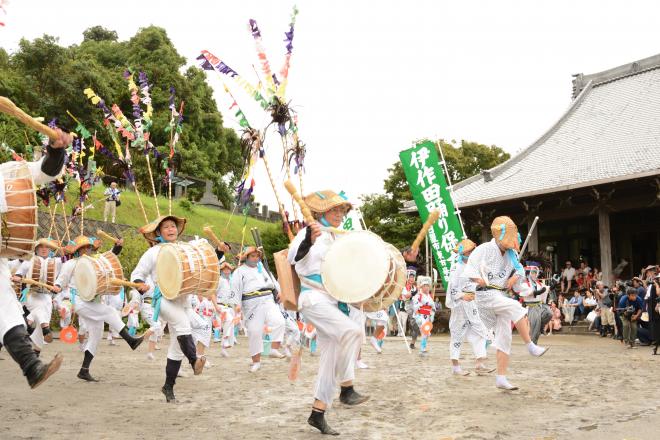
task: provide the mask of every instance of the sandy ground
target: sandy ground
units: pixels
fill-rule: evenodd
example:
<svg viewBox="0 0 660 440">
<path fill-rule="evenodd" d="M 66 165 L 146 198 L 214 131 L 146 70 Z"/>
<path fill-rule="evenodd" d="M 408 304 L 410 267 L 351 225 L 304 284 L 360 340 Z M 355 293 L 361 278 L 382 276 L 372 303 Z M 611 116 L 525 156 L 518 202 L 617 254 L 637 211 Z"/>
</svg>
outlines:
<svg viewBox="0 0 660 440">
<path fill-rule="evenodd" d="M 529 356 L 518 339 L 515 346 L 509 380 L 522 388 L 512 394 L 495 389 L 493 377 L 474 376 L 459 378 L 449 375 L 446 335 L 432 338 L 430 357 L 422 360 L 416 353 L 409 355 L 400 339 L 388 338 L 381 356 L 364 344 L 364 359 L 371 369 L 357 371 L 356 389 L 372 396 L 369 402 L 350 409 L 337 401 L 327 416 L 331 425 L 349 439 L 660 439 L 660 393 L 657 385 L 660 378 L 660 356 L 652 357 L 647 347 L 629 351 L 611 340 L 588 336 L 551 336 L 540 340 L 552 349 L 540 360 Z M 66 356 L 61 371 L 38 389 L 30 392 L 18 369 L 5 352 L 0 353 L 0 406 L 1 410 L 0 435 L 1 439 L 184 439 L 321 439 L 320 435 L 306 424 L 318 359 L 305 354 L 300 379 L 294 384 L 287 380 L 288 362 L 268 359 L 259 374 L 248 374 L 247 341 L 242 336 L 228 359 L 220 358 L 217 343 L 209 350 L 213 366 L 198 377 L 179 378 L 176 389 L 178 404 L 166 404 L 160 390 L 164 378 L 165 346 L 154 361 L 145 360 L 145 346 L 132 353 L 122 340 L 115 348 L 103 341 L 91 370 L 101 383 L 85 383 L 75 378 L 82 356 L 77 347 L 56 342 L 46 347 L 44 358 L 50 359 L 58 349 Z M 463 365 L 472 367 L 472 358 L 467 357 Z M 493 353 L 489 362 L 494 365 Z"/>
</svg>

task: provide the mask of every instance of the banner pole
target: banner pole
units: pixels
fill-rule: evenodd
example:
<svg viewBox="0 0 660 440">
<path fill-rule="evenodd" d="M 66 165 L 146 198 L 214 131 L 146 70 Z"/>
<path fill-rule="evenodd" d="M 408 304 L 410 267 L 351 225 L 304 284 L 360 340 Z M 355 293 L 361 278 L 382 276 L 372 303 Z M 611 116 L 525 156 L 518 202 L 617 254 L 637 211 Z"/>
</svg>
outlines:
<svg viewBox="0 0 660 440">
<path fill-rule="evenodd" d="M 445 176 L 447 180 L 450 196 L 454 205 L 455 212 L 459 220 L 463 234 L 462 239 L 466 239 L 468 238 L 466 234 L 461 214 L 461 210 L 456 201 L 454 194 L 454 189 L 453 184 L 446 165 L 446 161 L 440 144 L 436 139 L 435 143 L 440 153 L 441 162 Z"/>
</svg>

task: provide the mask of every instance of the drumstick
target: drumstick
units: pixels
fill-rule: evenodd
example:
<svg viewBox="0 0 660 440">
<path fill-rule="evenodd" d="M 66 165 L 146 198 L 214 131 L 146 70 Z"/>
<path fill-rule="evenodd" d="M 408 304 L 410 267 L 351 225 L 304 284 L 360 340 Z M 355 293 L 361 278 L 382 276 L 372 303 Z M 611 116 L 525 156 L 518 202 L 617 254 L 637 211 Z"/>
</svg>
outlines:
<svg viewBox="0 0 660 440">
<path fill-rule="evenodd" d="M 126 280 L 115 278 L 111 278 L 109 281 L 111 285 L 128 287 L 136 289 L 140 288 L 142 285 L 141 283 L 137 283 Z"/>
<path fill-rule="evenodd" d="M 421 243 L 428 231 L 434 223 L 438 220 L 439 216 L 439 211 L 431 211 L 426 221 L 417 235 L 411 247 L 412 250 L 414 251 L 418 250 Z"/>
<path fill-rule="evenodd" d="M 116 244 L 117 243 L 119 239 L 116 238 L 99 229 L 97 229 L 96 234 L 101 237 L 110 241 L 114 244 Z"/>
<path fill-rule="evenodd" d="M 19 282 L 28 285 L 32 285 L 50 290 L 52 291 L 55 287 L 51 285 L 37 281 L 34 280 L 29 278 L 25 278 Z"/>
<path fill-rule="evenodd" d="M 203 231 L 205 234 L 214 245 L 221 250 L 226 248 L 226 246 L 215 234 L 211 227 L 207 226 L 203 227 Z"/>
<path fill-rule="evenodd" d="M 9 99 L 3 96 L 0 96 L 0 112 L 13 116 L 26 125 L 45 135 L 55 142 L 59 137 L 55 130 L 39 122 L 19 108 Z"/>
</svg>

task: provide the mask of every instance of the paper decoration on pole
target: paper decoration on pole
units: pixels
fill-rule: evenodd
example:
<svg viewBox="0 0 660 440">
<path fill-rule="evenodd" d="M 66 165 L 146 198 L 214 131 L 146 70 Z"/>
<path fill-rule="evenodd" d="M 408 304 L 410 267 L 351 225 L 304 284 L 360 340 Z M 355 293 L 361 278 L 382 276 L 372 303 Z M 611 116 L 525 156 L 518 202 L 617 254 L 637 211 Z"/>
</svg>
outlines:
<svg viewBox="0 0 660 440">
<path fill-rule="evenodd" d="M 456 214 L 454 204 L 448 190 L 446 180 L 441 167 L 435 144 L 430 141 L 424 141 L 410 149 L 403 151 L 399 154 L 403 169 L 423 224 L 431 211 L 439 211 L 439 218 L 428 232 L 428 238 L 437 267 L 440 271 L 444 287 L 447 288 L 452 258 L 452 253 L 455 246 L 464 236 L 461 224 Z"/>
</svg>

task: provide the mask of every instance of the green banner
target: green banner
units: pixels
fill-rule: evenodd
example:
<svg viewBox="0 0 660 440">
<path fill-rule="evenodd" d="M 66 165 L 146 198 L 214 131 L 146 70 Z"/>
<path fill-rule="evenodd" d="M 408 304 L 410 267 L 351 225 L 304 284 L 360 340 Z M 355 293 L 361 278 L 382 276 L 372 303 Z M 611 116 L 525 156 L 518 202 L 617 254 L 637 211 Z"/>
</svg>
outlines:
<svg viewBox="0 0 660 440">
<path fill-rule="evenodd" d="M 413 148 L 400 152 L 399 156 L 412 194 L 423 224 L 431 211 L 439 211 L 440 215 L 438 220 L 428 232 L 428 239 L 435 260 L 436 266 L 441 276 L 445 290 L 447 286 L 451 264 L 452 252 L 457 243 L 463 238 L 463 231 L 447 186 L 447 182 L 438 155 L 435 144 L 430 141 L 425 141 L 418 144 Z"/>
</svg>

